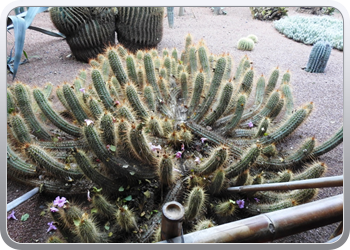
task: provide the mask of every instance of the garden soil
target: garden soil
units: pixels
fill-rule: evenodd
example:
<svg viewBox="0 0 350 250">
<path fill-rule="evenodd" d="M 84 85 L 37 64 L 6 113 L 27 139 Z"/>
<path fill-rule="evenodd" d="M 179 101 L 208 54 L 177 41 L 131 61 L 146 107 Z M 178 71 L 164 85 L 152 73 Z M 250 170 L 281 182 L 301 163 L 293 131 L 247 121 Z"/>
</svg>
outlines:
<svg viewBox="0 0 350 250">
<path fill-rule="evenodd" d="M 170 29 L 166 17 L 164 17 L 164 30 L 163 37 L 158 46 L 159 52 L 164 48 L 174 48 L 183 49 L 185 37 L 188 33 L 192 34 L 195 44 L 203 38 L 211 52 L 215 54 L 228 53 L 233 56 L 235 68 L 243 55 L 248 55 L 257 76 L 263 74 L 267 77 L 276 66 L 283 72 L 289 69 L 292 74 L 291 82 L 295 100 L 295 106 L 299 107 L 309 102 L 314 102 L 315 107 L 308 120 L 297 129 L 284 144 L 284 149 L 288 150 L 306 138 L 314 136 L 318 143 L 322 143 L 343 125 L 343 91 L 344 77 L 343 73 L 344 53 L 333 48 L 324 74 L 309 73 L 303 70 L 307 63 L 312 46 L 297 42 L 289 39 L 275 29 L 272 21 L 261 21 L 252 19 L 249 7 L 231 7 L 223 8 L 227 15 L 214 15 L 210 7 L 186 7 L 184 16 L 178 16 L 179 8 L 174 9 L 175 14 L 174 27 Z M 24 49 L 29 58 L 29 62 L 20 66 L 14 81 L 11 74 L 7 74 L 7 84 L 11 86 L 16 80 L 30 85 L 41 87 L 50 82 L 55 86 L 65 82 L 71 83 L 77 75 L 79 70 L 90 68 L 88 64 L 79 62 L 74 59 L 65 40 L 49 36 L 32 30 L 27 30 Z M 59 234 L 55 231 L 47 232 L 48 224 L 51 220 L 50 216 L 45 212 L 46 204 L 56 198 L 36 195 L 14 209 L 17 220 L 7 220 L 8 235 L 14 242 L 23 243 L 45 243 L 50 236 Z M 325 243 L 340 223 L 336 223 L 324 227 L 311 230 L 274 241 L 278 243 Z M 326 176 L 343 175 L 343 144 L 319 158 L 329 167 Z M 32 189 L 7 179 L 7 204 Z M 252 51 L 241 51 L 237 49 L 237 42 L 240 38 L 253 34 L 258 37 L 258 42 Z M 31 25 L 54 31 L 57 31 L 51 22 L 48 11 L 37 15 Z M 337 195 L 343 193 L 343 189 L 338 187 L 320 189 L 315 200 Z M 14 43 L 13 30 L 7 37 L 7 54 L 9 55 Z M 289 8 L 288 16 L 297 15 L 312 16 L 309 14 L 296 12 L 294 8 Z M 25 213 L 30 217 L 25 221 L 20 220 Z M 342 19 L 341 13 L 337 12 L 333 17 Z"/>
</svg>

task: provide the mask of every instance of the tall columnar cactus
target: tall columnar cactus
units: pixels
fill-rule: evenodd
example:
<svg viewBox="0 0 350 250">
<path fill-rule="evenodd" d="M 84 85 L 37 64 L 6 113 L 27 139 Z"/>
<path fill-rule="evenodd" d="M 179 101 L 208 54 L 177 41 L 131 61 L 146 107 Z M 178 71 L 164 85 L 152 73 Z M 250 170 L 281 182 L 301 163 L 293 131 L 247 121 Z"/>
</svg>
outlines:
<svg viewBox="0 0 350 250">
<path fill-rule="evenodd" d="M 305 71 L 312 73 L 324 73 L 326 66 L 330 56 L 332 49 L 332 45 L 328 42 L 323 41 L 319 41 L 313 45 Z"/>
<path fill-rule="evenodd" d="M 167 14 L 169 27 L 172 28 L 174 27 L 174 7 L 167 7 Z"/>
<path fill-rule="evenodd" d="M 213 225 L 198 226 L 210 218 L 218 224 L 307 202 L 315 196 L 317 190 L 305 190 L 285 192 L 259 192 L 254 196 L 239 194 L 233 196 L 226 192 L 228 186 L 250 185 L 317 178 L 323 175 L 328 167 L 323 163 L 318 161 L 318 157 L 330 151 L 342 142 L 343 132 L 342 127 L 328 140 L 320 145 L 314 137 L 306 138 L 293 152 L 283 152 L 279 146 L 308 118 L 315 104 L 310 102 L 300 107 L 294 107 L 289 70 L 283 74 L 282 84 L 278 86 L 281 68 L 274 68 L 269 76 L 261 75 L 255 79 L 256 72 L 246 55 L 237 66 L 232 66 L 233 61 L 228 54 L 215 55 L 210 53 L 203 41 L 196 45 L 191 35 L 187 35 L 183 56 L 187 62 L 175 60 L 176 54 L 168 48 L 161 53 L 155 51 L 138 51 L 136 55 L 128 54 L 122 46 L 110 47 L 95 59 L 88 78 L 85 70 L 79 73 L 79 80 L 57 86 L 56 95 L 70 116 L 62 116 L 46 96 L 51 87 L 31 89 L 27 84 L 17 82 L 7 88 L 8 108 L 7 173 L 11 179 L 33 186 L 39 186 L 42 193 L 71 197 L 88 194 L 93 209 L 82 209 L 70 202 L 59 208 L 51 208 L 51 214 L 65 240 L 69 242 L 148 242 L 153 238 L 158 238 L 162 204 L 175 199 L 185 205 L 184 233 Z M 38 111 L 48 118 L 45 123 L 38 117 Z M 259 198 L 259 204 L 252 198 Z"/>
</svg>

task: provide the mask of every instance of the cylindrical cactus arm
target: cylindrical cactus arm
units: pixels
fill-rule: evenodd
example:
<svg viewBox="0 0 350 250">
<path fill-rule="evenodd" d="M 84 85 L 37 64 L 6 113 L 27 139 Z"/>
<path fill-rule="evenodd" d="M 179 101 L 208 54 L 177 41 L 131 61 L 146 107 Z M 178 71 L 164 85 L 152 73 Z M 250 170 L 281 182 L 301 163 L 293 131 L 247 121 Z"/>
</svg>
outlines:
<svg viewBox="0 0 350 250">
<path fill-rule="evenodd" d="M 311 155 L 313 157 L 317 157 L 326 153 L 333 149 L 337 146 L 343 142 L 343 125 L 332 137 L 320 145 L 316 147 L 315 148 Z"/>
<path fill-rule="evenodd" d="M 331 53 L 332 47 L 330 43 L 325 41 L 317 41 L 319 42 L 315 43 L 311 51 L 307 65 L 305 69 L 305 71 L 312 73 L 324 73 L 325 69 Z"/>
<path fill-rule="evenodd" d="M 84 174 L 85 176 L 104 189 L 109 192 L 114 192 L 118 191 L 119 187 L 114 181 L 107 177 L 103 175 L 93 166 L 91 162 L 83 151 L 79 150 L 74 150 L 73 155 L 79 167 Z"/>
<path fill-rule="evenodd" d="M 226 60 L 223 56 L 219 58 L 217 62 L 216 67 L 209 90 L 206 96 L 206 98 L 202 105 L 200 110 L 193 118 L 196 122 L 200 121 L 203 117 L 210 107 L 215 98 L 217 92 L 221 83 L 224 73 L 226 65 Z"/>
<path fill-rule="evenodd" d="M 33 92 L 34 97 L 37 103 L 41 110 L 44 114 L 56 127 L 69 134 L 78 137 L 82 135 L 81 133 L 81 129 L 78 127 L 71 124 L 62 118 L 57 112 L 53 110 L 47 99 L 44 95 L 41 90 L 37 89 L 34 89 Z"/>
<path fill-rule="evenodd" d="M 17 102 L 17 104 L 26 122 L 30 128 L 32 131 L 33 129 L 33 134 L 39 138 L 40 139 L 46 140 L 50 140 L 51 138 L 50 134 L 48 133 L 36 117 L 33 110 L 32 106 L 32 102 L 31 102 L 29 93 L 25 88 L 25 86 L 21 83 L 17 83 L 15 86 L 15 94 Z"/>
<path fill-rule="evenodd" d="M 71 181 L 80 179 L 84 175 L 79 171 L 75 171 L 68 168 L 63 164 L 57 161 L 48 153 L 39 147 L 35 145 L 31 144 L 28 144 L 25 146 L 25 150 L 28 157 L 32 159 L 43 168 L 57 178 L 60 178 L 67 181 Z"/>
</svg>

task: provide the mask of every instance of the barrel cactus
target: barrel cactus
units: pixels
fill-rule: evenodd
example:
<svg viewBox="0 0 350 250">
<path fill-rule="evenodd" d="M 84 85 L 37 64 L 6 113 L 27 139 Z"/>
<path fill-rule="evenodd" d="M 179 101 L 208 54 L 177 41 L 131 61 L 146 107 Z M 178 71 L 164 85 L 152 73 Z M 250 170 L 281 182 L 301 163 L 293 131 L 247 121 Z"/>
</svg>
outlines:
<svg viewBox="0 0 350 250">
<path fill-rule="evenodd" d="M 66 40 L 73 54 L 78 61 L 88 62 L 88 61 L 104 51 L 108 45 L 115 45 L 115 17 L 116 13 L 115 8 L 101 7 L 52 7 L 50 10 L 50 16 L 53 23 L 60 32 L 66 36 Z"/>
<path fill-rule="evenodd" d="M 319 41 L 313 45 L 305 71 L 312 73 L 324 73 L 325 69 L 331 53 L 332 49 L 332 47 L 330 43 L 325 41 Z"/>
<path fill-rule="evenodd" d="M 308 138 L 292 152 L 286 154 L 278 149 L 278 144 L 283 143 L 307 118 L 315 105 L 312 101 L 300 107 L 294 107 L 290 86 L 290 71 L 284 72 L 279 86 L 281 72 L 277 66 L 268 78 L 263 75 L 255 79 L 255 71 L 246 55 L 240 62 L 233 77 L 232 57 L 227 54 L 215 55 L 210 53 L 204 42 L 194 44 L 192 36 L 188 35 L 185 42 L 190 44 L 183 57 L 188 59 L 186 64 L 174 57 L 178 53 L 159 53 L 155 50 L 138 51 L 136 55 L 124 53 L 122 46 L 110 47 L 97 57 L 90 72 L 80 71 L 74 83 L 65 83 L 55 88 L 55 93 L 65 109 L 63 117 L 50 101 L 51 88 L 32 88 L 24 83 L 18 82 L 7 88 L 8 108 L 7 172 L 9 177 L 26 185 L 39 186 L 41 194 L 52 194 L 59 197 L 49 205 L 51 214 L 66 242 L 147 242 L 159 238 L 162 204 L 174 200 L 184 203 L 186 214 L 183 224 L 184 234 L 198 229 L 201 222 L 211 219 L 217 224 L 239 219 L 308 202 L 318 191 L 314 189 L 283 192 L 258 192 L 253 195 L 228 193 L 227 187 L 265 183 L 282 182 L 321 177 L 326 171 L 328 166 L 317 160 L 319 156 L 331 150 L 343 141 L 342 127 L 326 142 L 319 144 L 314 137 Z M 71 201 L 70 197 L 87 197 L 92 209 L 85 209 Z M 45 124 L 33 110 L 37 110 L 48 118 Z M 192 54 L 191 45 L 199 52 Z M 154 68 L 160 63 L 159 69 Z"/>
<path fill-rule="evenodd" d="M 117 7 L 118 14 L 116 20 L 116 26 L 117 38 L 120 43 L 126 48 L 131 51 L 135 52 L 139 49 L 148 49 L 155 48 L 162 39 L 163 33 L 163 29 L 164 7 Z"/>
<path fill-rule="evenodd" d="M 240 39 L 239 40 L 237 44 L 237 48 L 240 50 L 244 50 L 249 51 L 253 50 L 255 43 L 253 39 L 249 37 L 244 37 Z"/>
</svg>

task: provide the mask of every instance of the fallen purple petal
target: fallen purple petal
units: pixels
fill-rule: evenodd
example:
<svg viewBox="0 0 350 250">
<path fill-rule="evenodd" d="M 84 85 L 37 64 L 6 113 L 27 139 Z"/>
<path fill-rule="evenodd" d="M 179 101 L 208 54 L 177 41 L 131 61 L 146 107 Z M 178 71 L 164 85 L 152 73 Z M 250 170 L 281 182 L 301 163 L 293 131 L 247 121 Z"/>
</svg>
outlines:
<svg viewBox="0 0 350 250">
<path fill-rule="evenodd" d="M 48 223 L 49 227 L 47 231 L 47 233 L 51 231 L 52 230 L 57 230 L 57 228 L 52 224 L 55 222 L 50 222 Z"/>
<path fill-rule="evenodd" d="M 208 140 L 206 139 L 208 138 L 201 138 L 201 142 L 204 143 L 204 141 Z"/>
<path fill-rule="evenodd" d="M 255 201 L 259 203 L 261 201 L 257 198 L 254 198 Z"/>
<path fill-rule="evenodd" d="M 248 123 L 248 125 L 251 129 L 254 125 L 251 121 Z"/>
<path fill-rule="evenodd" d="M 7 219 L 11 219 L 18 220 L 15 216 L 14 213 L 16 212 L 13 210 L 9 216 L 8 215 Z"/>
<path fill-rule="evenodd" d="M 199 157 L 196 157 L 195 160 L 195 161 L 198 165 L 201 161 Z"/>
<path fill-rule="evenodd" d="M 80 92 L 85 93 L 85 88 L 80 88 L 79 91 L 82 91 Z"/>
</svg>

